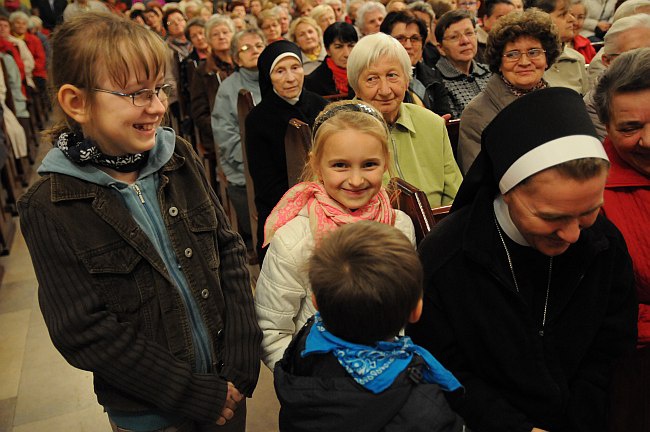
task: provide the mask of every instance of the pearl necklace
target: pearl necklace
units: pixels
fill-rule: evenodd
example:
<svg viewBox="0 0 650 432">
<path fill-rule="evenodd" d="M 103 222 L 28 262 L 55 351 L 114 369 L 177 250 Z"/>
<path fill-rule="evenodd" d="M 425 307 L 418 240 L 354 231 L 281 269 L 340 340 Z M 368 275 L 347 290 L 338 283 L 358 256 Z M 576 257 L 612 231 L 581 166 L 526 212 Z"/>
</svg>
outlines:
<svg viewBox="0 0 650 432">
<path fill-rule="evenodd" d="M 546 294 L 543 312 L 543 316 L 541 328 L 538 333 L 542 338 L 544 335 L 544 331 L 547 313 L 547 309 L 550 291 L 551 280 L 552 274 L 552 269 L 553 257 L 550 257 L 549 261 L 549 265 L 547 285 Z M 507 259 L 514 283 L 517 293 L 520 293 L 511 257 L 505 241 L 502 234 L 501 229 L 496 218 L 496 213 L 494 219 L 498 234 L 503 246 L 505 250 Z"/>
</svg>

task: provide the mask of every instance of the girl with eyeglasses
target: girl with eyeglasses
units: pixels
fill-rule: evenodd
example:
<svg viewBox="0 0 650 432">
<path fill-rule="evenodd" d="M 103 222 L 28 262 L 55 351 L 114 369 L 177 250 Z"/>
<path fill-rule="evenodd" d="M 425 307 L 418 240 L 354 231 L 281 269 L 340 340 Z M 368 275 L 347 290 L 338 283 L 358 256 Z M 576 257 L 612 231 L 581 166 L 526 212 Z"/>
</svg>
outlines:
<svg viewBox="0 0 650 432">
<path fill-rule="evenodd" d="M 107 414 L 113 431 L 245 431 L 246 397 L 251 395 L 258 379 L 260 331 L 256 322 L 242 239 L 230 227 L 229 220 L 206 179 L 203 166 L 189 143 L 178 137 L 172 129 L 161 126 L 172 88 L 163 83 L 168 55 L 166 44 L 154 33 L 130 21 L 111 14 L 86 13 L 61 24 L 52 37 L 51 83 L 56 90 L 53 105 L 60 117 L 49 132 L 54 146 L 47 154 L 38 172 L 43 176 L 18 202 L 21 225 L 39 284 L 39 303 L 53 343 L 71 365 L 93 373 L 96 397 Z"/>
</svg>

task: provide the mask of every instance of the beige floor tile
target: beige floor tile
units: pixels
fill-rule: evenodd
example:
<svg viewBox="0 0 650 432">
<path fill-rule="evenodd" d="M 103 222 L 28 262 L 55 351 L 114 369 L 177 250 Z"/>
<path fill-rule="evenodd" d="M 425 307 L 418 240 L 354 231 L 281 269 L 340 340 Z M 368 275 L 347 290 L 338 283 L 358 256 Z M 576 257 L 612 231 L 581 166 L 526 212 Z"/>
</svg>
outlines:
<svg viewBox="0 0 650 432">
<path fill-rule="evenodd" d="M 5 268 L 5 273 L 2 281 L 3 285 L 9 283 L 29 281 L 35 279 L 35 275 L 30 257 L 23 237 L 18 226 L 9 255 L 0 257 L 0 264 Z"/>
<path fill-rule="evenodd" d="M 266 366 L 262 365 L 258 384 L 252 398 L 247 404 L 248 409 L 247 416 L 247 432 L 274 432 L 278 431 L 278 423 L 279 403 L 277 399 L 273 385 L 273 375 Z"/>
<path fill-rule="evenodd" d="M 25 349 L 29 354 L 25 356 L 15 413 L 14 425 L 20 425 L 66 414 L 80 410 L 84 410 L 97 404 L 92 385 L 92 374 L 75 368 L 67 363 L 54 347 L 37 308 L 30 326 Z"/>
<path fill-rule="evenodd" d="M 27 333 L 31 310 L 24 310 L 0 314 L 0 400 L 5 399 L 9 399 L 17 396 L 19 383 L 25 350 Z"/>
<path fill-rule="evenodd" d="M 13 432 L 110 432 L 111 430 L 106 414 L 102 410 L 101 406 L 95 404 L 94 406 L 75 412 L 39 421 L 32 422 L 17 426 L 13 428 Z"/>
<path fill-rule="evenodd" d="M 9 283 L 2 283 L 0 286 L 0 314 L 8 312 L 13 312 L 26 309 L 31 309 L 33 305 L 33 300 L 37 284 L 35 280 L 24 281 Z"/>
<path fill-rule="evenodd" d="M 12 429 L 14 413 L 16 398 L 0 400 L 0 432 L 10 432 Z"/>
</svg>

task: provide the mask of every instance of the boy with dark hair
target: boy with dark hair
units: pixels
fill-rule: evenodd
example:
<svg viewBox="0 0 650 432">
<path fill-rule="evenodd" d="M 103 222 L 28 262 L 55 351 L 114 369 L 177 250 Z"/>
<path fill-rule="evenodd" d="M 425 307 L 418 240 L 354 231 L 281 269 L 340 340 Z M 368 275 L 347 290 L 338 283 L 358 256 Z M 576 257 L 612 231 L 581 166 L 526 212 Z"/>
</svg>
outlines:
<svg viewBox="0 0 650 432">
<path fill-rule="evenodd" d="M 411 342 L 410 338 L 398 335 L 403 327 L 418 320 L 422 310 L 422 269 L 418 256 L 408 239 L 394 227 L 376 222 L 363 221 L 340 227 L 321 242 L 309 262 L 309 277 L 313 292 L 312 300 L 319 311 L 296 336 L 275 369 L 275 389 L 281 404 L 279 429 L 295 431 L 384 431 L 395 430 L 424 431 L 464 431 L 464 421 L 450 409 L 441 390 L 462 393 L 462 385 L 430 353 Z"/>
</svg>

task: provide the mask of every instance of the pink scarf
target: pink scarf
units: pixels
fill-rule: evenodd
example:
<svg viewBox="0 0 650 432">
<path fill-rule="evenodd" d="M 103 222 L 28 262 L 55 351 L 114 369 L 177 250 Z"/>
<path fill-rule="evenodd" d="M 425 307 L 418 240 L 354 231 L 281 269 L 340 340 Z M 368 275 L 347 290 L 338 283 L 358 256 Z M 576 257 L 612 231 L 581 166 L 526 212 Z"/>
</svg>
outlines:
<svg viewBox="0 0 650 432">
<path fill-rule="evenodd" d="M 309 217 L 311 231 L 317 244 L 329 232 L 335 230 L 338 226 L 363 220 L 370 220 L 391 225 L 395 223 L 395 211 L 391 206 L 389 196 L 383 187 L 366 205 L 352 212 L 344 208 L 328 195 L 323 185 L 315 182 L 303 182 L 296 185 L 287 191 L 275 207 L 267 219 L 264 227 L 265 237 L 263 247 L 267 246 L 278 229 L 293 219 L 306 207 Z"/>
</svg>

